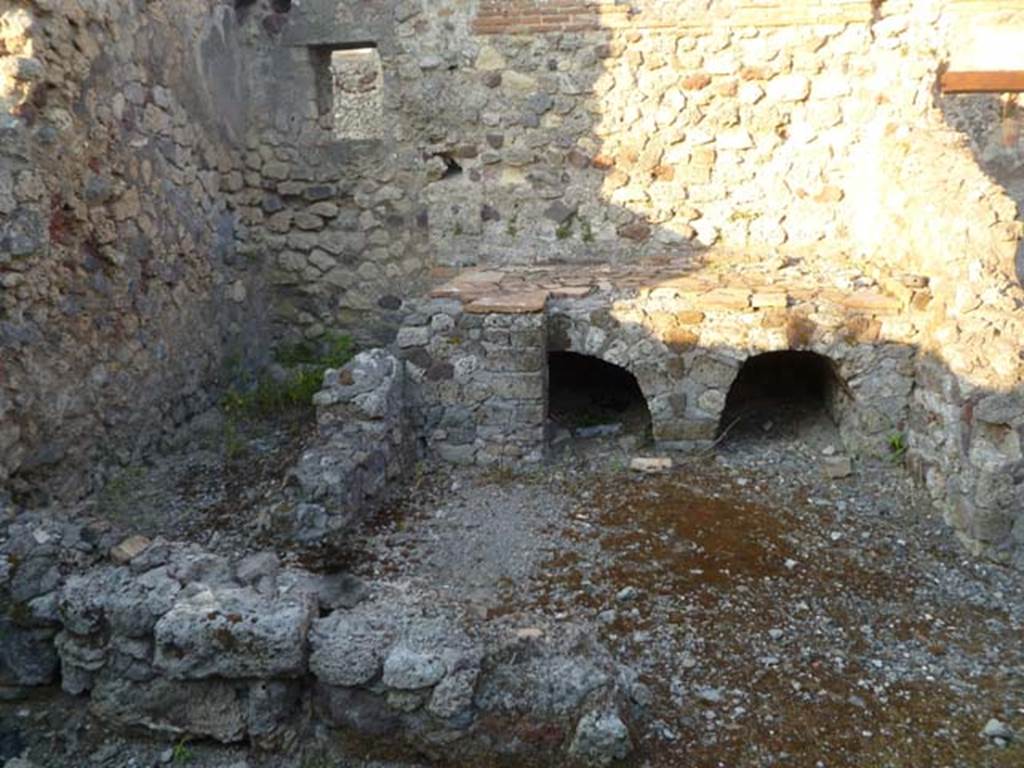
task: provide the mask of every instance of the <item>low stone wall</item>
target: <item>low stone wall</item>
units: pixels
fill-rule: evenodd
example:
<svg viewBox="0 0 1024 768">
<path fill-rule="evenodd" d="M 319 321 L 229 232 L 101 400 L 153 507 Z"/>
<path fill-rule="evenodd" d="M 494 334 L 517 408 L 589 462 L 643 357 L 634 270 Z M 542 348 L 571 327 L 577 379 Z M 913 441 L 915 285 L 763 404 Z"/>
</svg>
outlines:
<svg viewBox="0 0 1024 768">
<path fill-rule="evenodd" d="M 528 619 L 471 622 L 429 592 L 381 583 L 366 585 L 350 577 L 283 568 L 272 552 L 231 561 L 191 545 L 131 538 L 107 550 L 119 536 L 97 524 L 32 515 L 8 524 L 1 552 L 4 617 L 0 645 L 0 684 L 8 698 L 59 680 L 66 692 L 88 695 L 88 707 L 103 722 L 175 738 L 204 738 L 226 743 L 250 742 L 262 748 L 293 747 L 314 722 L 351 735 L 377 738 L 452 763 L 499 750 L 539 765 L 607 765 L 630 752 L 631 696 L 643 699 L 634 673 L 618 666 L 585 628 Z"/>
<path fill-rule="evenodd" d="M 401 476 L 411 468 L 414 458 L 414 442 L 409 428 L 404 393 L 405 371 L 400 361 L 385 350 L 376 349 L 359 354 L 341 369 L 327 371 L 323 389 L 313 398 L 317 409 L 317 435 L 310 447 L 304 451 L 294 473 L 304 501 L 296 507 L 291 534 L 301 542 L 315 541 L 348 528 L 357 517 L 373 510 L 399 484 Z"/>
</svg>

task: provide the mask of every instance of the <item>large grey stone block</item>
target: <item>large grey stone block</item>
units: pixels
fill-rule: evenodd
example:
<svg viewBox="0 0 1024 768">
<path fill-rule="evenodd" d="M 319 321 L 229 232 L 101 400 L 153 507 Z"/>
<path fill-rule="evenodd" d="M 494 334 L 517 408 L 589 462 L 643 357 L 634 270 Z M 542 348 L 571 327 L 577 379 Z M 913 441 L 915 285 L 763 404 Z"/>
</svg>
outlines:
<svg viewBox="0 0 1024 768">
<path fill-rule="evenodd" d="M 315 596 L 306 593 L 291 597 L 267 598 L 248 589 L 227 588 L 215 590 L 205 590 L 190 598 L 178 602 L 156 625 L 154 666 L 170 677 L 177 679 L 269 677 L 287 677 L 303 675 L 306 670 L 306 648 L 307 634 L 316 612 Z"/>
</svg>

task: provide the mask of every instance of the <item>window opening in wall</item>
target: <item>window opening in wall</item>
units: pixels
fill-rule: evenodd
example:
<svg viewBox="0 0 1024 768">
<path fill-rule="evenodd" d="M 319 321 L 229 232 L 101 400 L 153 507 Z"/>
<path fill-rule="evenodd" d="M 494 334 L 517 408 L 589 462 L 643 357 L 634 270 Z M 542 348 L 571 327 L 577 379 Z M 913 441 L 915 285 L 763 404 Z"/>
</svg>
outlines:
<svg viewBox="0 0 1024 768">
<path fill-rule="evenodd" d="M 377 139 L 383 137 L 383 71 L 381 59 L 376 45 L 371 42 L 338 46 L 314 48 L 313 55 L 319 78 L 318 102 L 321 114 L 327 121 L 334 138 L 338 140 L 356 140 Z"/>
<path fill-rule="evenodd" d="M 569 352 L 555 351 L 548 354 L 549 379 L 548 402 L 548 414 L 553 443 L 564 437 L 594 437 L 631 434 L 646 438 L 650 435 L 651 417 L 645 398 L 634 375 L 621 367 L 590 356 Z"/>
<path fill-rule="evenodd" d="M 838 436 L 836 428 L 838 398 L 848 391 L 829 357 L 806 351 L 776 351 L 753 356 L 744 363 L 728 391 L 718 430 L 720 439 L 730 442 L 747 439 L 799 439 L 808 443 L 822 443 L 821 447 L 837 444 Z"/>
</svg>

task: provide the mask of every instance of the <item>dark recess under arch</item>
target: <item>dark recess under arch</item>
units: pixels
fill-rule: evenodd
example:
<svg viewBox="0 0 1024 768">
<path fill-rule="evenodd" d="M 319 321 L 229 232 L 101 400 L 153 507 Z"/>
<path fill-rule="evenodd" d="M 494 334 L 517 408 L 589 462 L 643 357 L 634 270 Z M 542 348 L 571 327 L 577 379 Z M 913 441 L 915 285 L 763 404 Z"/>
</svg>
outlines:
<svg viewBox="0 0 1024 768">
<path fill-rule="evenodd" d="M 719 436 L 734 426 L 740 427 L 744 422 L 762 419 L 790 420 L 817 413 L 826 413 L 834 423 L 837 419 L 835 406 L 837 397 L 845 388 L 830 359 L 815 352 L 787 350 L 764 353 L 749 358 L 741 367 L 729 390 L 718 428 Z"/>
<path fill-rule="evenodd" d="M 634 375 L 624 368 L 594 357 L 566 351 L 553 351 L 548 354 L 549 377 L 548 400 L 548 417 L 556 425 L 576 431 L 608 425 L 621 425 L 621 431 L 649 435 L 651 427 L 651 418 L 645 397 Z"/>
</svg>

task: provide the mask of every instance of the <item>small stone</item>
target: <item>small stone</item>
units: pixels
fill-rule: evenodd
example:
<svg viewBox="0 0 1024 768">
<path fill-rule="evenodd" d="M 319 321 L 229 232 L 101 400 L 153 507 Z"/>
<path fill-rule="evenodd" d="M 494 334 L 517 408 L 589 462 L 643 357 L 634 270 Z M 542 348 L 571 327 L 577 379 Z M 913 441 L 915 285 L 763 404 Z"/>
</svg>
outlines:
<svg viewBox="0 0 1024 768">
<path fill-rule="evenodd" d="M 1024 400 L 1013 393 L 997 393 L 988 396 L 979 401 L 974 410 L 975 419 L 988 424 L 1007 425 L 1014 423 L 1024 418 Z"/>
<path fill-rule="evenodd" d="M 578 209 L 567 205 L 561 201 L 555 201 L 546 209 L 544 214 L 546 218 L 558 224 L 563 224 L 574 216 Z"/>
<path fill-rule="evenodd" d="M 680 86 L 683 90 L 692 91 L 702 89 L 711 83 L 711 77 L 705 73 L 695 73 L 683 77 L 680 81 Z"/>
<path fill-rule="evenodd" d="M 768 83 L 766 89 L 768 97 L 774 101 L 793 102 L 805 100 L 810 93 L 810 82 L 807 77 L 797 74 L 777 76 Z"/>
<path fill-rule="evenodd" d="M 899 278 L 901 283 L 908 288 L 921 289 L 928 287 L 930 280 L 928 276 L 906 273 L 899 276 Z"/>
<path fill-rule="evenodd" d="M 673 460 L 669 457 L 634 457 L 630 463 L 630 469 L 634 471 L 648 473 L 655 473 L 670 470 L 673 465 Z"/>
<path fill-rule="evenodd" d="M 735 128 L 733 129 L 728 129 L 719 133 L 716 139 L 716 146 L 722 149 L 741 150 L 753 147 L 754 143 L 749 132 L 743 128 Z"/>
<path fill-rule="evenodd" d="M 342 608 L 347 609 L 352 609 L 367 599 L 370 593 L 369 587 L 360 579 L 353 575 L 345 573 L 323 575 L 318 581 L 317 590 L 320 605 L 327 608 L 334 609 Z"/>
<path fill-rule="evenodd" d="M 397 343 L 399 347 L 404 348 L 419 346 L 424 346 L 428 343 L 430 334 L 429 329 L 424 327 L 405 327 L 400 329 L 397 335 Z"/>
<path fill-rule="evenodd" d="M 1001 746 L 1007 746 L 1014 736 L 1012 729 L 1006 724 L 995 718 L 991 718 L 985 725 L 981 733 L 985 737 Z"/>
<path fill-rule="evenodd" d="M 517 639 L 524 640 L 522 639 L 535 640 L 541 638 L 544 634 L 543 629 L 535 627 L 529 627 L 525 628 L 520 628 L 515 630 L 513 634 Z"/>
<path fill-rule="evenodd" d="M 639 596 L 639 591 L 634 587 L 628 586 L 617 592 L 616 599 L 620 602 L 628 602 L 634 600 Z"/>
<path fill-rule="evenodd" d="M 51 535 L 43 529 L 38 529 L 32 532 L 33 539 L 40 545 L 48 543 L 52 539 Z"/>
<path fill-rule="evenodd" d="M 625 238 L 640 242 L 647 240 L 651 234 L 651 228 L 645 221 L 637 221 L 623 226 L 618 229 L 618 234 Z"/>
<path fill-rule="evenodd" d="M 251 555 L 239 562 L 236 568 L 237 579 L 246 585 L 255 585 L 267 582 L 273 582 L 277 577 L 280 567 L 280 563 L 275 553 L 271 552 L 264 552 Z"/>
<path fill-rule="evenodd" d="M 139 535 L 134 535 L 123 540 L 122 542 L 111 549 L 110 554 L 111 559 L 117 564 L 121 565 L 126 564 L 146 550 L 151 545 L 151 540 L 145 536 Z"/>
<path fill-rule="evenodd" d="M 697 689 L 696 693 L 698 698 L 707 703 L 712 704 L 717 704 L 723 702 L 723 695 L 719 689 L 707 687 L 702 687 Z"/>
<path fill-rule="evenodd" d="M 628 730 L 616 712 L 590 712 L 579 721 L 569 753 L 588 766 L 606 766 L 623 759 L 631 752 L 632 748 Z"/>
<path fill-rule="evenodd" d="M 478 70 L 487 71 L 500 70 L 504 69 L 507 65 L 506 59 L 498 50 L 491 46 L 487 45 L 481 47 L 476 59 L 475 66 Z"/>
<path fill-rule="evenodd" d="M 748 104 L 755 104 L 763 98 L 764 92 L 762 88 L 755 83 L 749 82 L 745 82 L 738 88 L 738 96 L 741 103 Z"/>
<path fill-rule="evenodd" d="M 853 470 L 851 459 L 847 456 L 841 455 L 827 457 L 823 460 L 822 465 L 826 476 L 831 479 L 840 479 L 848 477 L 852 474 Z"/>
<path fill-rule="evenodd" d="M 785 292 L 755 292 L 751 297 L 751 305 L 755 308 L 786 308 L 788 305 L 788 294 Z"/>
</svg>

